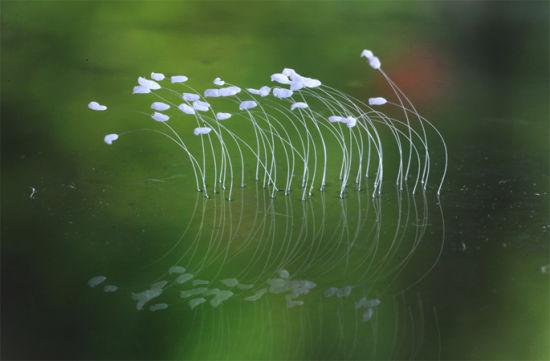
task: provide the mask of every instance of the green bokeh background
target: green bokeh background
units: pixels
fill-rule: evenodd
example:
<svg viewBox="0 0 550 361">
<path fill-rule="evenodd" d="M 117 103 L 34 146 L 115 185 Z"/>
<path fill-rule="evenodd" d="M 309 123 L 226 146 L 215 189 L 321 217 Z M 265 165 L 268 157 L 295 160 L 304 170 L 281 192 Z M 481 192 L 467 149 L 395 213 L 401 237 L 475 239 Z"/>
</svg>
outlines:
<svg viewBox="0 0 550 361">
<path fill-rule="evenodd" d="M 548 2 L 306 1 L 5 1 L 1 2 L 2 240 L 2 359 L 340 359 L 344 358 L 549 359 L 549 276 L 540 270 L 549 263 L 549 133 Z M 262 86 L 272 73 L 288 66 L 360 98 L 390 94 L 382 81 L 358 56 L 363 48 L 375 49 L 386 69 L 418 105 L 422 113 L 442 130 L 449 145 L 450 170 L 441 203 L 446 225 L 445 245 L 438 266 L 407 296 L 394 301 L 411 310 L 420 298 L 428 311 L 437 310 L 437 334 L 432 320 L 419 353 L 383 352 L 392 346 L 381 341 L 379 353 L 346 352 L 346 335 L 340 346 L 331 345 L 339 336 L 332 324 L 325 324 L 327 336 L 320 340 L 299 326 L 306 317 L 272 300 L 250 306 L 230 302 L 222 308 L 195 312 L 175 307 L 159 313 L 137 312 L 129 297 L 118 294 L 108 298 L 85 286 L 90 277 L 101 272 L 121 280 L 121 285 L 134 290 L 155 279 L 175 258 L 150 265 L 170 248 L 189 219 L 197 197 L 184 158 L 163 140 L 141 134 L 109 148 L 102 143 L 103 134 L 151 126 L 149 121 L 130 112 L 144 107 L 142 98 L 128 96 L 137 76 L 155 71 L 189 75 L 195 87 L 205 88 L 216 75 L 245 86 Z M 430 207 L 435 229 L 426 235 L 426 255 L 436 254 L 441 240 L 436 204 L 432 193 Z M 113 111 L 100 115 L 85 109 L 91 99 L 113 105 Z M 381 332 L 397 318 L 389 306 L 378 316 Z M 396 217 L 393 194 L 386 195 L 386 218 Z M 411 274 L 427 269 L 422 255 L 411 266 Z M 184 173 L 183 177 L 162 184 L 148 181 Z M 252 203 L 255 192 L 250 188 L 243 198 Z M 39 190 L 36 198 L 29 198 L 31 186 Z M 344 285 L 354 275 L 340 274 Z M 302 206 L 297 202 L 291 204 L 298 214 Z M 325 275 L 315 282 L 334 281 Z M 414 331 L 399 336 L 408 340 Z M 248 217 L 243 227 L 252 226 Z"/>
</svg>

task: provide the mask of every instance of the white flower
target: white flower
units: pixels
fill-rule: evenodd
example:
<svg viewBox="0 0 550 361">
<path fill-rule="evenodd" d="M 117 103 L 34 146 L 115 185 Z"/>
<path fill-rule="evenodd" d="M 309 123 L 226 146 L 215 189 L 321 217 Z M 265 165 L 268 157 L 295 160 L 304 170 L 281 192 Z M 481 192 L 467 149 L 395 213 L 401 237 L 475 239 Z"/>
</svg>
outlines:
<svg viewBox="0 0 550 361">
<path fill-rule="evenodd" d="M 263 86 L 259 89 L 247 88 L 247 91 L 252 94 L 257 95 L 264 97 L 270 94 L 271 88 L 267 86 Z"/>
<path fill-rule="evenodd" d="M 220 96 L 232 96 L 237 94 L 241 92 L 241 90 L 239 87 L 235 86 L 228 86 L 230 87 L 220 88 L 219 91 Z"/>
<path fill-rule="evenodd" d="M 284 68 L 282 72 L 282 74 L 290 78 L 292 78 L 296 76 L 297 74 L 294 69 L 288 68 Z"/>
<path fill-rule="evenodd" d="M 276 73 L 271 75 L 271 81 L 277 82 L 281 84 L 290 84 L 290 79 L 285 75 L 280 73 Z"/>
<path fill-rule="evenodd" d="M 206 89 L 204 92 L 204 97 L 218 97 L 220 96 L 220 92 L 219 89 Z"/>
<path fill-rule="evenodd" d="M 148 88 L 144 86 L 138 85 L 133 88 L 133 94 L 147 94 L 151 92 L 150 88 Z"/>
<path fill-rule="evenodd" d="M 150 116 L 156 121 L 161 122 L 165 122 L 169 120 L 170 118 L 169 116 L 162 113 L 156 112 L 155 112 Z"/>
<path fill-rule="evenodd" d="M 197 100 L 193 102 L 193 107 L 195 110 L 205 112 L 209 110 L 210 108 L 210 104 L 206 102 L 198 100 Z"/>
<path fill-rule="evenodd" d="M 198 94 L 190 93 L 183 93 L 182 95 L 182 99 L 190 102 L 195 101 L 200 99 L 200 97 Z"/>
<path fill-rule="evenodd" d="M 142 77 L 139 77 L 138 80 L 139 85 L 140 85 L 147 88 L 151 90 L 157 90 L 161 88 L 161 86 L 156 82 L 152 80 L 147 79 Z"/>
<path fill-rule="evenodd" d="M 361 53 L 360 57 L 364 57 L 368 59 L 374 57 L 374 56 L 373 52 L 367 49 L 364 49 Z"/>
<path fill-rule="evenodd" d="M 383 105 L 387 103 L 387 101 L 385 98 L 381 97 L 372 97 L 368 99 L 368 104 L 372 106 L 373 105 Z"/>
<path fill-rule="evenodd" d="M 118 134 L 114 134 L 114 133 L 112 134 L 108 134 L 104 137 L 104 141 L 105 143 L 110 145 L 119 138 Z"/>
<path fill-rule="evenodd" d="M 107 106 L 102 105 L 97 102 L 93 101 L 92 100 L 89 104 L 88 102 L 88 108 L 95 111 L 103 111 L 107 110 Z"/>
<path fill-rule="evenodd" d="M 158 111 L 164 111 L 170 109 L 170 105 L 167 104 L 162 102 L 153 102 L 151 105 L 151 109 Z"/>
<path fill-rule="evenodd" d="M 218 112 L 216 115 L 216 119 L 219 120 L 225 120 L 231 118 L 232 115 L 230 113 Z"/>
<path fill-rule="evenodd" d="M 374 70 L 380 69 L 381 65 L 381 63 L 378 57 L 372 56 L 374 57 L 369 58 L 369 64 Z"/>
<path fill-rule="evenodd" d="M 351 117 L 347 117 L 345 122 L 348 128 L 352 128 L 356 126 L 357 120 L 356 118 Z"/>
<path fill-rule="evenodd" d="M 214 85 L 222 86 L 225 84 L 225 80 L 224 82 L 220 77 L 216 77 L 213 82 Z"/>
<path fill-rule="evenodd" d="M 174 83 L 183 83 L 187 81 L 188 79 L 188 77 L 183 75 L 173 75 L 175 76 L 171 76 L 171 82 Z"/>
<path fill-rule="evenodd" d="M 345 117 L 333 115 L 328 117 L 329 122 L 334 123 L 340 122 L 342 123 L 346 123 L 346 119 Z"/>
<path fill-rule="evenodd" d="M 273 88 L 273 96 L 274 96 L 280 99 L 291 97 L 293 95 L 293 91 L 288 89 L 280 88 Z"/>
<path fill-rule="evenodd" d="M 299 78 L 291 81 L 290 86 L 290 90 L 295 91 L 297 91 L 301 89 L 305 86 L 305 84 L 301 78 Z"/>
<path fill-rule="evenodd" d="M 153 72 L 151 74 L 151 78 L 156 81 L 161 81 L 165 79 L 165 75 L 161 73 L 157 73 Z"/>
<path fill-rule="evenodd" d="M 184 103 L 183 103 L 178 106 L 178 107 L 182 112 L 190 115 L 194 115 L 195 114 L 195 110 L 190 106 Z"/>
<path fill-rule="evenodd" d="M 299 109 L 303 109 L 308 108 L 308 104 L 304 102 L 298 102 L 291 104 L 291 110 Z"/>
<path fill-rule="evenodd" d="M 242 110 L 247 110 L 255 108 L 257 105 L 258 104 L 254 101 L 248 100 L 250 101 L 244 101 L 240 103 L 239 109 Z"/>
<path fill-rule="evenodd" d="M 212 129 L 208 127 L 198 127 L 194 129 L 194 135 L 204 135 L 210 133 Z"/>
</svg>

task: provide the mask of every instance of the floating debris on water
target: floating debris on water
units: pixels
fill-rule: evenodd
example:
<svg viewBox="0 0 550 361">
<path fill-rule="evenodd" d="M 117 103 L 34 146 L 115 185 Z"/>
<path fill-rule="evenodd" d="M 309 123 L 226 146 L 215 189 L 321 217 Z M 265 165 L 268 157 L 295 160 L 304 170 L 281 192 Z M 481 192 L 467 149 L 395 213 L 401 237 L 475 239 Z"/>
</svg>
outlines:
<svg viewBox="0 0 550 361">
<path fill-rule="evenodd" d="M 94 276 L 96 277 L 92 277 L 88 282 L 88 285 L 93 288 L 104 282 L 107 278 L 104 276 Z"/>
<path fill-rule="evenodd" d="M 118 286 L 114 285 L 105 285 L 103 289 L 104 292 L 107 293 L 112 293 L 117 291 L 118 290 Z"/>
<path fill-rule="evenodd" d="M 181 274 L 186 272 L 186 269 L 184 267 L 180 266 L 173 266 L 169 268 L 169 274 Z"/>
<path fill-rule="evenodd" d="M 205 303 L 206 301 L 206 299 L 202 297 L 201 298 L 197 298 L 190 300 L 188 304 L 191 309 L 193 309 L 201 304 Z"/>
<path fill-rule="evenodd" d="M 168 308 L 168 304 L 164 303 L 160 303 L 149 306 L 149 310 L 152 312 L 154 312 L 166 309 Z"/>
</svg>

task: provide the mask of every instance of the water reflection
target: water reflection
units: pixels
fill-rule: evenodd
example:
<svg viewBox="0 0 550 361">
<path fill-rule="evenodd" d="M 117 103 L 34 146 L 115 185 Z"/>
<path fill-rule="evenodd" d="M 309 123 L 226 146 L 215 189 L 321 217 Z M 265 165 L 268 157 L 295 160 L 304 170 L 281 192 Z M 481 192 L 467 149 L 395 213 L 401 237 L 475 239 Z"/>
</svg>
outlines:
<svg viewBox="0 0 550 361">
<path fill-rule="evenodd" d="M 91 287 L 104 283 L 120 289 L 116 294 L 131 299 L 137 311 L 154 312 L 191 312 L 193 319 L 189 327 L 197 334 L 219 332 L 218 341 L 191 338 L 186 349 L 186 357 L 207 358 L 232 358 L 223 348 L 233 348 L 229 344 L 242 342 L 242 334 L 252 332 L 263 342 L 276 339 L 286 343 L 285 348 L 265 353 L 270 357 L 297 358 L 314 355 L 339 358 L 358 357 L 402 357 L 407 353 L 414 354 L 424 347 L 426 332 L 433 338 L 428 344 L 430 355 L 434 355 L 438 332 L 436 308 L 423 306 L 421 296 L 414 294 L 414 288 L 435 266 L 440 256 L 444 241 L 444 221 L 440 203 L 424 193 L 414 195 L 407 190 L 371 199 L 369 190 L 350 192 L 345 200 L 324 192 L 317 200 L 302 201 L 291 197 L 272 198 L 261 188 L 241 190 L 239 201 L 227 202 L 223 194 L 208 200 L 197 194 L 191 215 L 171 247 L 146 266 L 151 270 L 142 284 L 127 286 L 108 277 L 94 276 L 88 281 Z M 439 244 L 423 243 L 426 233 L 441 233 Z"/>
</svg>

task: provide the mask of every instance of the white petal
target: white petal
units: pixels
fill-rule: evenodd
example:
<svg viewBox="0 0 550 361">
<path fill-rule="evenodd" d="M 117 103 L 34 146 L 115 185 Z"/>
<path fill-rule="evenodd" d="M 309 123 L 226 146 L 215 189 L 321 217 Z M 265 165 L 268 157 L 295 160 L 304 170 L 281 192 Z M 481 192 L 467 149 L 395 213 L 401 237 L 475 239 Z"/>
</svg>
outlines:
<svg viewBox="0 0 550 361">
<path fill-rule="evenodd" d="M 284 68 L 282 72 L 282 74 L 290 78 L 295 77 L 293 76 L 297 75 L 297 74 L 294 69 L 288 68 Z"/>
<path fill-rule="evenodd" d="M 381 65 L 381 63 L 378 57 L 372 56 L 374 57 L 369 58 L 369 64 L 374 70 L 380 69 Z"/>
<path fill-rule="evenodd" d="M 198 100 L 197 100 L 193 102 L 193 107 L 195 110 L 205 112 L 209 110 L 210 108 L 210 104 L 206 102 Z"/>
<path fill-rule="evenodd" d="M 183 103 L 178 106 L 178 107 L 182 112 L 190 115 L 194 115 L 195 114 L 195 110 L 190 106 L 187 104 Z"/>
<path fill-rule="evenodd" d="M 171 76 L 171 82 L 174 83 L 183 83 L 187 81 L 188 79 L 188 77 L 183 75 L 174 75 L 176 76 Z"/>
<path fill-rule="evenodd" d="M 102 105 L 97 102 L 93 101 L 92 100 L 89 104 L 88 102 L 88 108 L 95 111 L 105 111 L 107 108 L 107 106 Z"/>
<path fill-rule="evenodd" d="M 291 110 L 299 109 L 303 109 L 308 108 L 308 104 L 304 102 L 298 102 L 291 104 Z"/>
<path fill-rule="evenodd" d="M 255 95 L 260 95 L 260 90 L 252 88 L 247 88 L 247 91 L 252 94 Z"/>
<path fill-rule="evenodd" d="M 165 79 L 165 75 L 161 73 L 157 73 L 153 72 L 151 74 L 151 78 L 156 81 L 161 81 Z"/>
<path fill-rule="evenodd" d="M 280 99 L 291 97 L 293 95 L 293 91 L 288 89 L 280 88 L 273 88 L 273 96 L 274 96 Z"/>
<path fill-rule="evenodd" d="M 216 119 L 219 120 L 225 120 L 231 118 L 231 114 L 230 113 L 218 112 L 216 115 Z"/>
<path fill-rule="evenodd" d="M 220 92 L 219 89 L 206 89 L 204 92 L 204 97 L 218 97 L 220 96 Z"/>
<path fill-rule="evenodd" d="M 309 88 L 313 88 L 318 87 L 321 85 L 321 81 L 311 78 L 302 78 L 302 80 L 305 86 Z"/>
<path fill-rule="evenodd" d="M 152 80 L 151 80 L 141 77 L 138 78 L 138 83 L 142 86 L 143 86 L 152 90 L 157 90 L 161 88 L 161 86 L 156 82 Z"/>
<path fill-rule="evenodd" d="M 344 123 L 346 120 L 346 118 L 345 117 L 333 115 L 334 116 L 329 116 L 328 120 L 332 123 L 340 122 Z"/>
<path fill-rule="evenodd" d="M 244 101 L 240 103 L 239 109 L 242 110 L 247 110 L 255 108 L 257 105 L 258 104 L 254 101 L 248 100 L 250 101 Z"/>
<path fill-rule="evenodd" d="M 303 79 L 295 79 L 294 81 L 293 79 L 290 85 L 290 90 L 295 91 L 297 91 L 301 89 L 305 86 L 305 83 L 301 80 Z"/>
<path fill-rule="evenodd" d="M 164 111 L 170 109 L 170 105 L 167 104 L 162 102 L 153 102 L 151 105 L 151 109 L 158 111 Z"/>
<path fill-rule="evenodd" d="M 214 85 L 222 86 L 225 84 L 225 80 L 224 82 L 220 77 L 216 77 L 213 82 Z"/>
<path fill-rule="evenodd" d="M 241 92 L 241 90 L 239 87 L 235 86 L 228 86 L 230 87 L 220 88 L 219 90 L 220 96 L 232 96 L 237 94 Z"/>
<path fill-rule="evenodd" d="M 263 97 L 264 97 L 268 96 L 271 90 L 271 88 L 267 86 L 263 86 L 258 90 L 260 91 L 260 95 Z"/>
<path fill-rule="evenodd" d="M 133 94 L 147 94 L 151 92 L 151 90 L 147 87 L 139 85 L 133 88 Z"/>
<path fill-rule="evenodd" d="M 374 56 L 373 52 L 367 49 L 364 49 L 361 53 L 360 57 L 364 57 L 368 59 L 374 57 Z"/>
<path fill-rule="evenodd" d="M 357 120 L 356 118 L 351 117 L 347 117 L 346 120 L 346 126 L 347 124 L 348 128 L 352 128 L 356 126 Z"/>
<path fill-rule="evenodd" d="M 194 135 L 204 135 L 210 133 L 212 129 L 208 127 L 199 127 L 194 129 Z"/>
<path fill-rule="evenodd" d="M 191 101 L 189 102 L 195 101 L 200 99 L 200 95 L 192 93 L 183 93 L 182 95 L 182 99 L 186 101 Z"/>
<path fill-rule="evenodd" d="M 169 120 L 170 118 L 169 116 L 162 113 L 156 112 L 155 112 L 150 116 L 156 121 L 161 122 L 165 122 Z"/>
<path fill-rule="evenodd" d="M 112 133 L 114 134 L 109 134 L 104 137 L 104 141 L 105 143 L 110 145 L 119 138 L 118 134 L 116 134 Z"/>
<path fill-rule="evenodd" d="M 271 75 L 271 80 L 275 82 L 277 82 L 281 84 L 290 84 L 290 79 L 285 75 L 280 73 L 276 73 Z"/>
<path fill-rule="evenodd" d="M 381 97 L 372 97 L 368 99 L 368 104 L 372 106 L 373 105 L 383 105 L 387 103 L 387 101 L 385 98 Z"/>
</svg>

